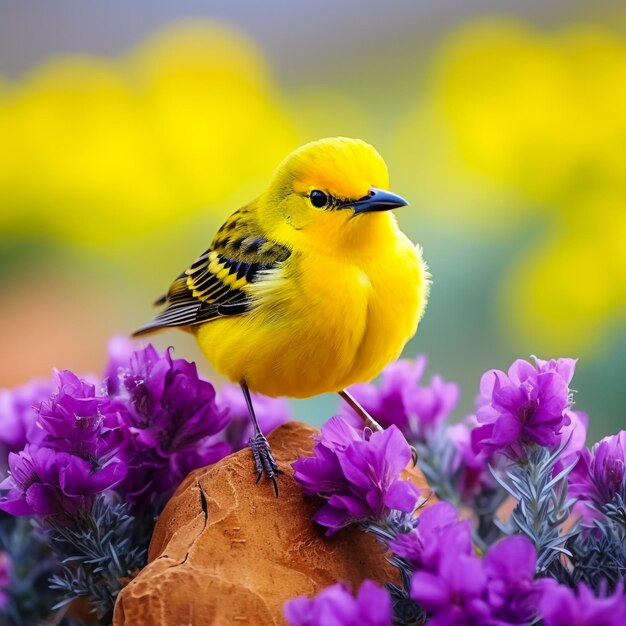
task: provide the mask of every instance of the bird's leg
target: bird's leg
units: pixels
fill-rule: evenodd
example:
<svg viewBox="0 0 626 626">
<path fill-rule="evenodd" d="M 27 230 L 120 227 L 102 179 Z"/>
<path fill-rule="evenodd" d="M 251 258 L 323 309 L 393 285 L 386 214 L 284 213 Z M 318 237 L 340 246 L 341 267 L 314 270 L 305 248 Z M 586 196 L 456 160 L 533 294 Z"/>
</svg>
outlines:
<svg viewBox="0 0 626 626">
<path fill-rule="evenodd" d="M 366 426 L 375 432 L 384 430 L 383 428 L 358 402 L 346 389 L 338 392 L 342 398 L 363 420 Z M 418 456 L 417 451 L 413 446 L 410 445 L 413 465 L 417 465 Z"/>
<path fill-rule="evenodd" d="M 365 425 L 375 432 L 384 430 L 382 426 L 366 411 L 348 391 L 344 389 L 344 390 L 338 392 L 344 401 L 362 418 L 365 423 Z"/>
<path fill-rule="evenodd" d="M 274 457 L 272 456 L 269 444 L 262 432 L 255 414 L 248 386 L 245 381 L 240 383 L 241 388 L 245 398 L 249 413 L 254 429 L 254 433 L 249 442 L 254 458 L 257 475 L 257 484 L 264 472 L 273 483 L 276 496 L 280 495 L 275 475 L 283 472 L 278 467 Z"/>
</svg>

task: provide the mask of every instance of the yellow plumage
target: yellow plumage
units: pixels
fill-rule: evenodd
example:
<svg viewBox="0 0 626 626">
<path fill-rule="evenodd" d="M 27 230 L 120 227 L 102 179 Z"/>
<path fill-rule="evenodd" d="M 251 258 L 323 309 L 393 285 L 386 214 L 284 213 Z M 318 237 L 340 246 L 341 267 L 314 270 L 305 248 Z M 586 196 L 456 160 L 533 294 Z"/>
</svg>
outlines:
<svg viewBox="0 0 626 626">
<path fill-rule="evenodd" d="M 207 253 L 173 284 L 167 297 L 168 311 L 180 315 L 158 319 L 137 334 L 175 324 L 192 329 L 202 350 L 214 367 L 234 382 L 246 382 L 251 390 L 272 396 L 304 397 L 340 390 L 354 383 L 370 380 L 399 355 L 406 342 L 414 335 L 428 296 L 428 275 L 420 252 L 399 229 L 391 211 L 379 210 L 357 214 L 349 208 L 314 207 L 308 196 L 312 190 L 320 190 L 339 204 L 366 197 L 371 188 L 388 189 L 388 175 L 383 159 L 370 145 L 358 140 L 335 138 L 310 143 L 290 155 L 277 169 L 266 192 L 226 221 Z M 209 310 L 211 304 L 240 302 L 246 302 L 232 314 Z M 252 276 L 233 270 L 234 263 L 263 266 Z M 206 319 L 181 316 L 203 305 L 210 311 Z M 223 259 L 233 262 L 230 268 L 224 264 Z"/>
<path fill-rule="evenodd" d="M 389 362 L 398 357 L 406 342 L 413 336 L 426 304 L 429 281 L 420 250 L 399 229 L 390 209 L 407 203 L 388 191 L 387 165 L 373 147 L 357 139 L 331 138 L 307 144 L 287 157 L 275 172 L 265 193 L 226 220 L 208 249 L 175 282 L 159 303 L 167 304 L 166 309 L 136 335 L 177 325 L 193 332 L 207 359 L 224 375 L 246 388 L 271 396 L 307 397 L 326 392 L 337 392 L 354 383 L 370 380 Z"/>
<path fill-rule="evenodd" d="M 217 369 L 233 381 L 245 380 L 251 389 L 272 396 L 307 397 L 325 392 L 338 391 L 356 382 L 369 380 L 378 374 L 387 363 L 398 357 L 405 344 L 414 334 L 425 303 L 426 280 L 419 252 L 398 229 L 392 216 L 386 213 L 367 216 L 370 244 L 360 249 L 323 251 L 307 245 L 306 239 L 294 245 L 295 254 L 279 268 L 246 288 L 255 304 L 247 315 L 220 319 L 195 327 L 197 340 L 204 353 Z"/>
</svg>

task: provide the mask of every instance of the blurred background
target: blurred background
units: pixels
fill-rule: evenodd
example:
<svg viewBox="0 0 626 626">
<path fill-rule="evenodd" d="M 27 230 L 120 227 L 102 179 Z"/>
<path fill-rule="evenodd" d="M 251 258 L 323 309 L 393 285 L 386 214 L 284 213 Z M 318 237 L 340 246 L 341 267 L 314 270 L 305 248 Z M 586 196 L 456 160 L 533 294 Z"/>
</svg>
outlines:
<svg viewBox="0 0 626 626">
<path fill-rule="evenodd" d="M 287 153 L 306 141 L 329 135 L 357 136 L 375 145 L 389 164 L 392 189 L 410 200 L 411 206 L 397 213 L 402 228 L 423 246 L 435 282 L 426 316 L 405 354 L 428 353 L 430 370 L 462 384 L 459 418 L 471 410 L 481 374 L 491 367 L 506 368 L 516 357 L 580 357 L 575 382 L 578 408 L 591 414 L 591 441 L 626 426 L 626 8 L 622 1 L 486 0 L 297 2 L 121 0 L 103 2 L 23 0 L 0 5 L 0 386 L 16 386 L 35 376 L 48 377 L 53 367 L 87 373 L 102 371 L 108 336 L 132 331 L 154 315 L 150 304 L 208 244 L 224 217 L 262 191 L 272 170 Z M 296 415 L 319 425 L 333 413 L 338 399 L 330 396 L 292 403 Z M 173 331 L 154 338 L 159 347 L 174 345 L 177 356 L 196 360 L 207 375 L 214 376 L 188 336 Z"/>
</svg>

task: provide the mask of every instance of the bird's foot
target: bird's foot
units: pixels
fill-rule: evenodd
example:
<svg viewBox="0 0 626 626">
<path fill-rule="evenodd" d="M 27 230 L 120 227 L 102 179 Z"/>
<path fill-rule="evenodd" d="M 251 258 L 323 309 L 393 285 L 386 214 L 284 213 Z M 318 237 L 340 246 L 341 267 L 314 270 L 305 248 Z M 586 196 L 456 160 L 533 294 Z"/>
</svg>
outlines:
<svg viewBox="0 0 626 626">
<path fill-rule="evenodd" d="M 415 447 L 411 445 L 410 447 L 413 467 L 416 467 L 418 462 L 418 453 Z"/>
<path fill-rule="evenodd" d="M 282 473 L 277 464 L 271 452 L 269 444 L 267 440 L 263 434 L 259 432 L 249 440 L 249 444 L 252 450 L 257 473 L 257 484 L 264 473 L 273 483 L 277 498 L 279 494 L 278 485 L 276 479 L 276 475 Z"/>
</svg>

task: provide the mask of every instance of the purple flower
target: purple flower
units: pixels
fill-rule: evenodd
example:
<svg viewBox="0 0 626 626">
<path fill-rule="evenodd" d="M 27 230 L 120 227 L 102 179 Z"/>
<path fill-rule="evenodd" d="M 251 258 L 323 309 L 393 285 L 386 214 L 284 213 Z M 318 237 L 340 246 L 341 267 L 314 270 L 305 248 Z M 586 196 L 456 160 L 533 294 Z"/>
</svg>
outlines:
<svg viewBox="0 0 626 626">
<path fill-rule="evenodd" d="M 483 563 L 488 582 L 487 587 L 487 596 L 494 624 L 526 624 L 532 622 L 537 613 L 537 604 L 541 596 L 541 591 L 534 579 L 536 568 L 537 553 L 533 544 L 525 536 L 515 535 L 501 540 L 490 547 L 484 558 Z"/>
<path fill-rule="evenodd" d="M 571 394 L 568 386 L 572 378 L 576 362 L 572 359 L 545 361 L 535 358 L 535 365 L 523 360 L 518 360 L 513 363 L 507 374 L 498 370 L 491 370 L 484 374 L 481 380 L 480 389 L 482 405 L 477 409 L 477 420 L 484 425 L 474 430 L 472 434 L 472 445 L 478 451 L 482 450 L 489 454 L 502 453 L 514 460 L 526 459 L 525 446 L 536 444 L 551 448 L 559 445 L 562 428 L 569 423 L 568 411 L 571 405 Z"/>
<path fill-rule="evenodd" d="M 244 397 L 239 385 L 233 384 L 225 384 L 217 393 L 217 406 L 226 412 L 228 423 L 221 436 L 231 446 L 232 452 L 245 448 L 253 433 L 253 429 Z M 270 398 L 253 392 L 252 398 L 256 416 L 262 431 L 267 436 L 277 427 L 292 419 L 288 402 L 282 398 Z"/>
<path fill-rule="evenodd" d="M 284 616 L 290 626 L 392 626 L 392 620 L 391 599 L 387 591 L 380 587 L 370 580 L 365 580 L 362 584 L 356 598 L 342 584 L 336 584 L 325 589 L 316 598 L 309 598 L 301 596 L 286 603 L 284 607 Z"/>
<path fill-rule="evenodd" d="M 8 494 L 0 500 L 0 509 L 13 515 L 36 515 L 40 517 L 55 516 L 67 517 L 89 509 L 93 503 L 96 495 L 116 485 L 124 476 L 126 468 L 122 463 L 111 463 L 101 468 L 94 467 L 93 463 L 74 455 L 44 447 L 28 444 L 22 452 L 9 454 L 10 476 L 0 484 L 0 490 L 8 490 Z"/>
<path fill-rule="evenodd" d="M 416 522 L 416 528 L 407 533 L 401 534 L 389 542 L 389 546 L 395 554 L 405 559 L 414 570 L 437 572 L 445 552 L 451 552 L 458 555 L 462 554 L 471 555 L 473 551 L 471 536 L 471 526 L 469 520 L 458 521 L 458 511 L 450 504 L 446 502 L 440 502 L 423 511 Z"/>
<path fill-rule="evenodd" d="M 568 491 L 569 495 L 592 502 L 599 508 L 606 504 L 611 502 L 616 494 L 620 494 L 622 498 L 626 498 L 626 431 L 620 431 L 618 434 L 604 438 L 593 447 L 591 451 L 586 449 L 582 451 L 579 461 L 569 476 Z"/>
<path fill-rule="evenodd" d="M 490 609 L 487 599 L 487 579 L 481 560 L 474 556 L 465 554 L 459 555 L 446 551 L 436 573 L 421 571 L 414 574 L 411 584 L 411 597 L 432 615 L 428 622 L 430 626 L 485 626 L 489 623 Z"/>
<path fill-rule="evenodd" d="M 556 474 L 573 464 L 581 455 L 585 447 L 589 417 L 585 412 L 569 410 L 566 415 L 569 421 L 565 422 L 560 434 L 560 440 L 559 444 L 565 446 L 562 451 L 556 464 L 554 472 Z"/>
<path fill-rule="evenodd" d="M 442 549 L 437 569 L 433 571 L 417 571 L 412 578 L 411 595 L 432 616 L 428 623 L 435 626 L 520 626 L 530 623 L 536 614 L 538 601 L 542 593 L 541 588 L 534 580 L 536 561 L 536 551 L 531 542 L 522 536 L 508 537 L 493 545 L 482 560 L 470 554 L 465 553 L 457 554 L 454 549 Z"/>
<path fill-rule="evenodd" d="M 350 386 L 350 391 L 361 405 L 385 428 L 393 424 L 398 427 L 409 441 L 421 441 L 449 416 L 456 406 L 459 398 L 459 386 L 455 383 L 447 382 L 436 373 L 429 384 L 422 386 L 420 382 L 427 363 L 427 358 L 423 355 L 419 355 L 414 362 L 403 360 L 392 363 L 386 367 L 382 374 L 382 380 L 379 388 L 372 383 Z M 342 405 L 341 412 L 346 415 L 353 415 L 352 410 L 346 405 Z"/>
<path fill-rule="evenodd" d="M 306 494 L 313 495 L 317 494 L 326 499 L 326 503 L 313 516 L 314 520 L 328 529 L 326 534 L 330 535 L 351 523 L 368 519 L 386 519 L 392 510 L 412 512 L 419 497 L 419 491 L 411 482 L 400 479 L 400 474 L 411 458 L 411 451 L 398 427 L 392 426 L 384 431 L 373 433 L 368 429 L 357 430 L 340 417 L 333 417 L 322 428 L 312 457 L 298 459 L 293 465 L 296 478 Z"/>
<path fill-rule="evenodd" d="M 6 605 L 9 599 L 8 591 L 11 581 L 11 560 L 8 554 L 4 552 L 0 552 L 0 611 Z"/>
<path fill-rule="evenodd" d="M 119 449 L 121 435 L 118 425 L 119 416 L 108 397 L 96 395 L 95 386 L 79 378 L 70 371 L 57 372 L 58 388 L 49 399 L 42 402 L 38 410 L 37 430 L 32 431 L 28 441 L 55 450 L 70 453 L 98 465 L 102 465 L 109 461 Z"/>
<path fill-rule="evenodd" d="M 586 585 L 579 583 L 576 590 L 557 584 L 553 579 L 545 579 L 541 581 L 544 591 L 539 606 L 544 626 L 623 626 L 626 622 L 626 598 L 624 594 L 623 585 L 619 584 L 612 595 L 597 597 Z"/>
<path fill-rule="evenodd" d="M 135 429 L 144 443 L 155 447 L 159 454 L 165 455 L 174 453 L 194 445 L 199 441 L 222 430 L 227 420 L 226 412 L 218 410 L 215 401 L 216 394 L 212 384 L 199 378 L 195 364 L 182 359 L 173 359 L 169 349 L 162 356 L 151 344 L 144 349 L 135 351 L 131 354 L 126 368 L 121 371 L 121 386 L 118 396 L 127 401 L 130 408 L 128 424 Z"/>
<path fill-rule="evenodd" d="M 28 434 L 34 426 L 37 419 L 36 407 L 44 400 L 50 397 L 53 390 L 53 385 L 52 381 L 35 380 L 14 389 L 0 389 L 0 469 L 5 468 L 9 452 L 16 452 L 23 449 L 28 440 Z"/>
<path fill-rule="evenodd" d="M 445 430 L 455 449 L 456 453 L 453 466 L 454 471 L 458 473 L 458 491 L 462 502 L 469 503 L 476 496 L 486 489 L 493 489 L 496 484 L 489 467 L 489 458 L 484 451 L 476 451 L 472 446 L 472 431 L 478 426 L 475 415 L 468 415 L 464 421 L 450 426 Z"/>
<path fill-rule="evenodd" d="M 0 501 L 0 509 L 15 515 L 60 516 L 73 514 L 91 507 L 97 494 L 112 487 L 121 481 L 126 472 L 126 466 L 115 456 L 119 449 L 120 435 L 117 425 L 118 416 L 107 398 L 96 395 L 94 386 L 67 372 L 57 372 L 58 388 L 49 399 L 40 403 L 36 428 L 29 429 L 28 436 L 29 442 L 21 452 L 9 454 L 9 476 L 0 484 L 0 488 L 9 491 Z"/>
<path fill-rule="evenodd" d="M 107 368 L 108 375 L 107 386 L 120 416 L 123 440 L 120 456 L 128 464 L 129 472 L 118 490 L 135 507 L 141 507 L 157 500 L 163 504 L 190 471 L 217 461 L 232 450 L 228 444 L 212 437 L 224 428 L 228 419 L 226 412 L 218 409 L 214 387 L 210 383 L 199 378 L 195 364 L 179 359 L 173 359 L 170 350 L 161 355 L 151 344 L 142 350 L 132 351 L 132 344 L 113 341 L 114 354 Z"/>
</svg>

